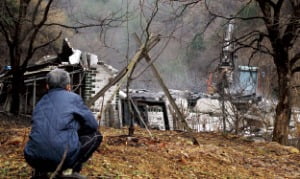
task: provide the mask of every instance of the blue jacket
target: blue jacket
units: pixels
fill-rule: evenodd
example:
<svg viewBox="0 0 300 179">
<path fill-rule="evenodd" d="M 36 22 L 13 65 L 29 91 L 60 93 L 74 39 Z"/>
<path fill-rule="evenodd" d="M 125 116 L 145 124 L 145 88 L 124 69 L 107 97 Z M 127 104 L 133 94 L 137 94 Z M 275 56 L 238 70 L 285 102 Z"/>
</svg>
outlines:
<svg viewBox="0 0 300 179">
<path fill-rule="evenodd" d="M 32 127 L 28 142 L 25 148 L 24 153 L 34 159 L 40 159 L 48 161 L 48 160 L 58 164 L 62 159 L 64 152 L 67 151 L 67 156 L 65 159 L 65 165 L 71 165 L 75 161 L 81 146 L 78 135 L 78 132 L 83 131 L 90 133 L 97 131 L 98 125 L 92 113 L 84 103 L 81 97 L 74 93 L 61 88 L 50 89 L 47 94 L 45 94 L 37 104 L 32 115 Z"/>
</svg>

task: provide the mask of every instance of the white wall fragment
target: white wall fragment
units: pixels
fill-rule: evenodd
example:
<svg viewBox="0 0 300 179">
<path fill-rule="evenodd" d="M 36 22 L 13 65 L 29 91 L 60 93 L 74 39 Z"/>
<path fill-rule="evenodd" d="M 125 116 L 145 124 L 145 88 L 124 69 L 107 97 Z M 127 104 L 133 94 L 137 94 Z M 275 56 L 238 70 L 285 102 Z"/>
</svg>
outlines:
<svg viewBox="0 0 300 179">
<path fill-rule="evenodd" d="M 80 51 L 81 50 L 73 49 L 73 53 L 70 57 L 69 55 L 69 60 L 70 64 L 73 64 L 71 65 L 75 64 L 79 64 L 81 55 L 82 52 Z"/>
<path fill-rule="evenodd" d="M 90 54 L 90 67 L 95 68 L 97 67 L 98 59 L 97 55 L 94 54 Z"/>
</svg>

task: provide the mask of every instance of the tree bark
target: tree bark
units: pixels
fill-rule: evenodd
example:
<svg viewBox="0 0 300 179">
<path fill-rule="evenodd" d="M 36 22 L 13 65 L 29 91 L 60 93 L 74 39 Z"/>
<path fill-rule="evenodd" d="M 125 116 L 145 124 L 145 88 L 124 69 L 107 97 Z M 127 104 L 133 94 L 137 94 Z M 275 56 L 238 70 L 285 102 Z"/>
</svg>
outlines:
<svg viewBox="0 0 300 179">
<path fill-rule="evenodd" d="M 282 48 L 280 50 L 280 48 L 275 51 L 280 54 L 275 55 L 276 58 L 274 60 L 277 68 L 278 78 L 279 90 L 278 99 L 278 103 L 276 108 L 276 112 L 274 128 L 273 133 L 273 138 L 272 140 L 284 145 L 288 145 L 288 135 L 289 131 L 288 129 L 291 115 L 290 92 L 289 83 L 291 79 L 291 74 L 290 70 L 288 66 L 288 52 Z"/>
<path fill-rule="evenodd" d="M 282 28 L 280 23 L 281 19 L 281 12 L 284 0 L 280 0 L 276 2 L 273 1 L 257 0 L 261 9 L 263 14 L 266 27 L 272 47 L 273 53 L 273 60 L 277 70 L 279 91 L 278 89 L 278 103 L 276 107 L 276 112 L 275 121 L 272 140 L 284 145 L 288 144 L 289 125 L 291 114 L 290 91 L 291 71 L 291 67 L 289 64 L 289 48 L 295 33 L 297 30 L 295 26 L 295 23 L 290 20 L 294 18 L 291 18 L 286 22 L 287 26 L 282 35 Z M 291 12 L 290 14 L 297 17 L 296 12 Z M 297 9 L 294 4 L 294 10 Z"/>
<path fill-rule="evenodd" d="M 12 82 L 12 102 L 10 112 L 14 114 L 19 114 L 20 104 L 20 95 L 21 91 L 23 88 L 23 75 L 24 77 L 22 70 L 18 69 L 13 73 Z"/>
</svg>

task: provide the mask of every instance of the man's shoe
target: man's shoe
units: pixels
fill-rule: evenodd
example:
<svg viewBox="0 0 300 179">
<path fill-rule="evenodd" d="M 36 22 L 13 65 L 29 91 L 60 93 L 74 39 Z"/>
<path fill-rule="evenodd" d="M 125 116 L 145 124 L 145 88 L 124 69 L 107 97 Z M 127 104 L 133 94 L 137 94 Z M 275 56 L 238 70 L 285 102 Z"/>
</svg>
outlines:
<svg viewBox="0 0 300 179">
<path fill-rule="evenodd" d="M 87 179 L 87 177 L 82 175 L 77 172 L 73 172 L 72 174 L 65 175 L 65 174 L 59 177 L 62 179 Z"/>
<path fill-rule="evenodd" d="M 77 172 L 73 172 L 71 176 L 72 176 L 78 179 L 87 179 L 87 177 L 82 175 L 81 174 Z"/>
</svg>

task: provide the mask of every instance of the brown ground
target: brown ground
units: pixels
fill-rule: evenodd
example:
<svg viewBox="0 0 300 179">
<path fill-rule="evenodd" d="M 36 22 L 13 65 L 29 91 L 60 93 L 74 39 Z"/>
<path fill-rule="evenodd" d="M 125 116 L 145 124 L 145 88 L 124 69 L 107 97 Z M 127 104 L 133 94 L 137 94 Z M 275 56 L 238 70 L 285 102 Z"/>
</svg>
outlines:
<svg viewBox="0 0 300 179">
<path fill-rule="evenodd" d="M 169 131 L 162 131 L 152 130 L 153 139 L 150 137 L 146 130 L 137 128 L 134 137 L 126 137 L 127 129 L 100 128 L 104 136 L 104 140 L 100 148 L 96 151 L 91 160 L 85 164 L 82 174 L 89 176 L 89 178 L 300 178 L 300 154 L 298 149 L 292 147 L 282 146 L 276 143 L 271 142 L 255 143 L 238 136 L 230 135 L 224 136 L 219 133 L 199 133 L 194 134 L 201 145 L 194 145 L 191 139 L 183 132 Z M 10 121 L 11 117 L 0 115 L 0 178 L 29 178 L 31 170 L 24 160 L 22 151 L 27 139 L 30 128 L 28 124 L 16 120 Z"/>
</svg>

